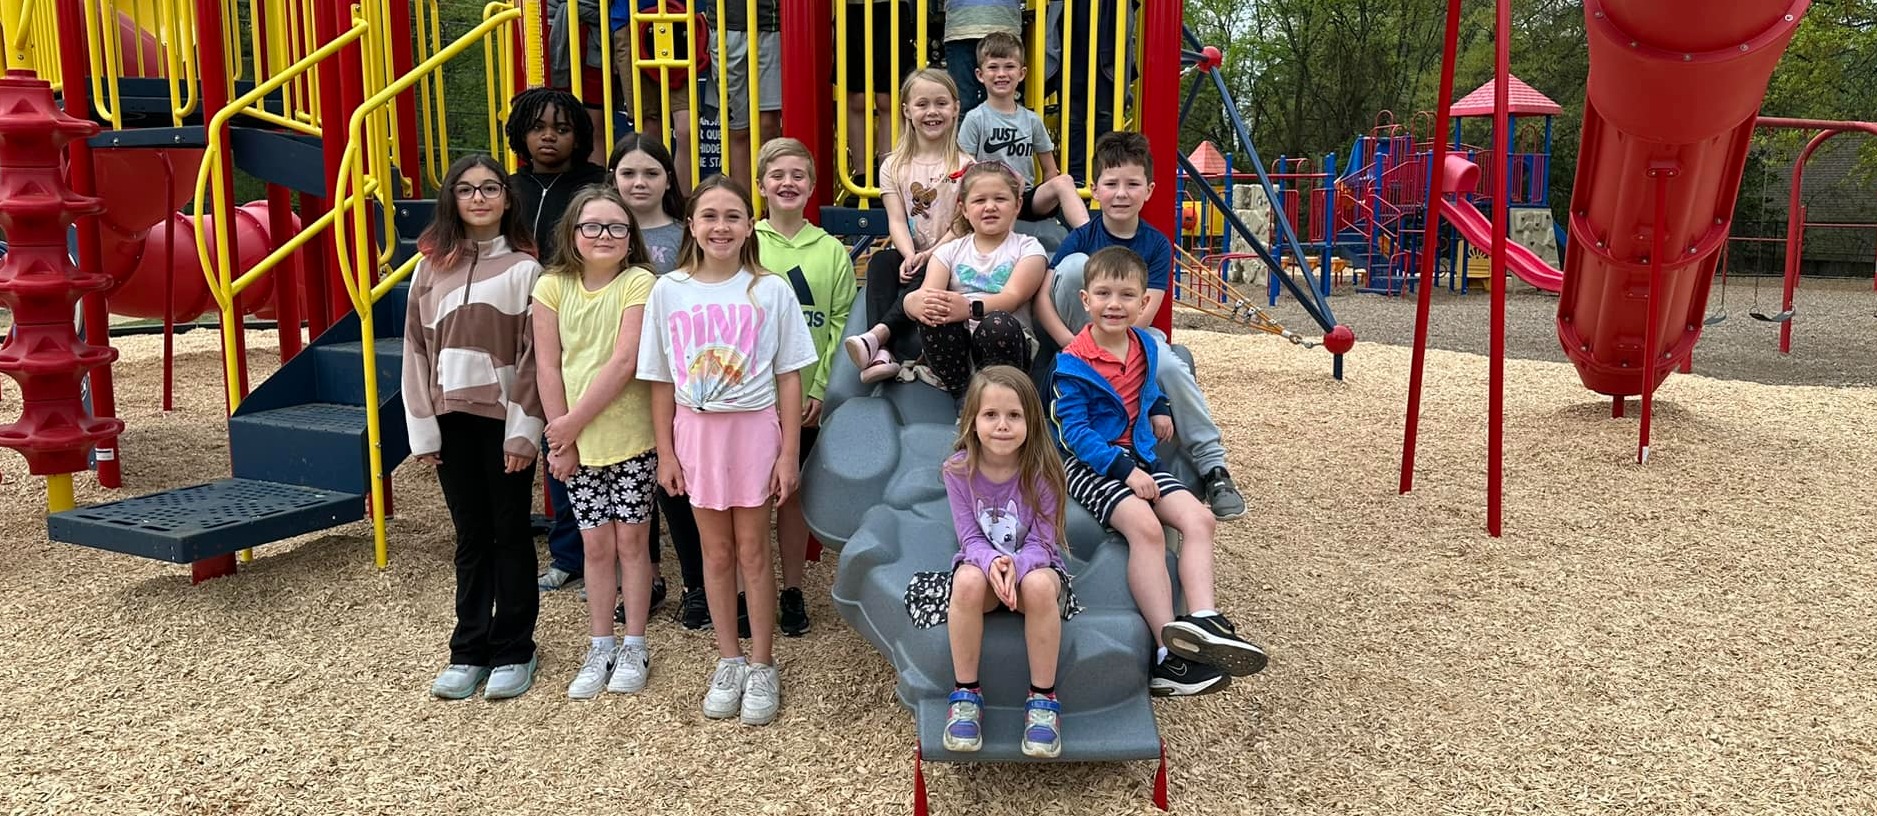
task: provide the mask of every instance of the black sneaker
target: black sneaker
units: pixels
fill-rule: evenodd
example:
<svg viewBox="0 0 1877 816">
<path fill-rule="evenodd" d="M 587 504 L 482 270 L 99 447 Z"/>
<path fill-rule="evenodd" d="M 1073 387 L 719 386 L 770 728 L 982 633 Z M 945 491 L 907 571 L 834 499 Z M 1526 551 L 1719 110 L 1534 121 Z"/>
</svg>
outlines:
<svg viewBox="0 0 1877 816">
<path fill-rule="evenodd" d="M 1165 660 L 1154 666 L 1151 673 L 1150 692 L 1152 696 L 1194 696 L 1216 692 L 1225 689 L 1230 683 L 1230 677 L 1214 666 L 1187 660 L 1176 655 L 1170 654 Z"/>
<path fill-rule="evenodd" d="M 1202 477 L 1203 492 L 1216 520 L 1228 520 L 1243 516 L 1247 510 L 1246 502 L 1226 468 L 1216 467 Z"/>
<path fill-rule="evenodd" d="M 680 625 L 687 630 L 710 630 L 712 626 L 705 591 L 701 588 L 685 588 L 680 595 L 678 617 Z"/>
<path fill-rule="evenodd" d="M 752 637 L 745 593 L 739 593 L 737 601 L 737 611 L 738 637 L 744 639 Z"/>
<path fill-rule="evenodd" d="M 810 621 L 806 611 L 803 593 L 799 588 L 784 588 L 780 594 L 778 605 L 779 610 L 778 617 L 780 629 L 785 636 L 798 637 L 806 634 L 810 629 Z"/>
<path fill-rule="evenodd" d="M 652 586 L 651 594 L 648 611 L 655 611 L 662 607 L 666 599 L 667 589 L 664 579 L 660 576 L 656 578 Z M 623 626 L 626 622 L 626 612 L 622 600 L 616 604 L 614 615 L 615 622 Z"/>
<path fill-rule="evenodd" d="M 1257 673 L 1265 667 L 1268 659 L 1264 649 L 1239 637 L 1230 621 L 1222 615 L 1214 614 L 1201 617 L 1181 616 L 1163 628 L 1161 634 L 1163 642 L 1170 653 L 1192 661 L 1216 666 L 1232 676 L 1245 676 Z"/>
</svg>

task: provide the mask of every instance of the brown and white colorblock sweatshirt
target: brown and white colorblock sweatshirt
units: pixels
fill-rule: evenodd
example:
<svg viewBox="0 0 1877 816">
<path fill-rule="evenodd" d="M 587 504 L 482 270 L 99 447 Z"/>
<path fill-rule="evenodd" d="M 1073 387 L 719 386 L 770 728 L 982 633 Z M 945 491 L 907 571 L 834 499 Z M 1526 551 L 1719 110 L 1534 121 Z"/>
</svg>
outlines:
<svg viewBox="0 0 1877 816">
<path fill-rule="evenodd" d="M 452 268 L 438 269 L 428 257 L 421 259 L 411 278 L 403 354 L 403 395 L 412 455 L 438 453 L 441 443 L 437 415 L 455 411 L 504 421 L 506 453 L 535 457 L 546 420 L 536 387 L 530 309 L 533 288 L 543 269 L 533 256 L 512 249 L 503 237 L 478 243 L 475 255 Z"/>
</svg>

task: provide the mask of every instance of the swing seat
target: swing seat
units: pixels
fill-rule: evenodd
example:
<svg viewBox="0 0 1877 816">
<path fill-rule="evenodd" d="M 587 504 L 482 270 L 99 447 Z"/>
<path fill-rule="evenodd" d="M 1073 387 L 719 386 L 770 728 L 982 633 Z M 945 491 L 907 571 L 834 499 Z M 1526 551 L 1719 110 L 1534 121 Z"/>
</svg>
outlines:
<svg viewBox="0 0 1877 816">
<path fill-rule="evenodd" d="M 1725 312 L 1719 312 L 1706 316 L 1703 321 L 1703 326 L 1714 326 L 1722 323 L 1726 321 L 1728 316 Z"/>
<path fill-rule="evenodd" d="M 1759 311 L 1750 311 L 1749 315 L 1752 319 L 1763 322 L 1774 323 L 1788 323 L 1793 317 L 1795 312 L 1791 309 L 1787 309 L 1773 314 L 1769 314 Z"/>
</svg>

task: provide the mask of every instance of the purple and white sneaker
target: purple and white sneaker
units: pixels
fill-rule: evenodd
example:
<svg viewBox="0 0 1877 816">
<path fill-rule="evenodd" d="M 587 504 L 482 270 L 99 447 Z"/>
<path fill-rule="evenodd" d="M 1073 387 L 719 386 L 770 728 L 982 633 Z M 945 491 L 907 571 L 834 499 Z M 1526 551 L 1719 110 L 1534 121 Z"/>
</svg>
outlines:
<svg viewBox="0 0 1877 816">
<path fill-rule="evenodd" d="M 948 719 L 942 743 L 946 750 L 954 752 L 975 752 L 981 749 L 981 713 L 983 701 L 981 694 L 975 691 L 960 689 L 950 694 Z"/>
<path fill-rule="evenodd" d="M 1021 748 L 1024 755 L 1035 758 L 1055 758 L 1060 757 L 1062 746 L 1059 722 L 1061 706 L 1055 698 L 1032 694 L 1026 702 L 1026 723 Z"/>
</svg>

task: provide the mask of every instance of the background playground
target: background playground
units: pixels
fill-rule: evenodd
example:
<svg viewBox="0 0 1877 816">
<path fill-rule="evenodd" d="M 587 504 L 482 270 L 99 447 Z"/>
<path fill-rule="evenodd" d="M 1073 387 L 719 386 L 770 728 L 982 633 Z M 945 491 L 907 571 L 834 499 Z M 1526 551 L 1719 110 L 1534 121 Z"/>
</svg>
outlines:
<svg viewBox="0 0 1877 816">
<path fill-rule="evenodd" d="M 1672 378 L 1662 393 L 1664 459 L 1640 471 L 1622 464 L 1631 426 L 1613 421 L 1563 364 L 1513 361 L 1507 413 L 1514 448 L 1509 536 L 1492 542 L 1478 532 L 1475 428 L 1484 360 L 1463 354 L 1433 355 L 1420 492 L 1393 499 L 1391 450 L 1408 363 L 1404 349 L 1365 343 L 1344 383 L 1326 378 L 1322 359 L 1262 338 L 1185 332 L 1220 414 L 1237 470 L 1262 476 L 1258 516 L 1221 538 L 1226 587 L 1280 651 L 1277 672 L 1231 695 L 1157 711 L 1177 762 L 1173 798 L 1184 808 L 1229 811 L 1255 801 L 1276 810 L 1589 809 L 1596 803 L 1656 803 L 1661 810 L 1869 808 L 1871 688 L 1866 615 L 1872 530 L 1854 500 L 1874 450 L 1855 424 L 1875 406 L 1868 389 L 1791 390 L 1707 378 Z M 435 709 L 415 699 L 447 598 L 448 543 L 433 527 L 442 510 L 424 472 L 405 468 L 386 481 L 399 500 L 389 531 L 400 555 L 382 572 L 362 568 L 372 532 L 357 522 L 267 548 L 242 579 L 190 587 L 173 567 L 48 543 L 23 461 L 7 458 L 5 636 L 4 681 L 19 691 L 7 752 L 41 761 L 5 774 L 25 806 L 68 811 L 427 810 L 466 796 L 564 809 L 604 796 L 703 811 L 892 812 L 903 799 L 908 723 L 891 711 L 892 670 L 850 630 L 824 626 L 802 650 L 783 727 L 757 736 L 703 730 L 678 689 L 607 708 L 593 728 L 548 694 L 495 710 Z M 357 224 L 393 176 L 389 164 L 327 188 L 358 205 L 308 244 L 360 261 L 328 294 L 327 320 L 356 327 L 292 356 L 298 333 L 229 332 L 254 348 L 224 361 L 208 331 L 180 337 L 174 412 L 163 411 L 160 337 L 127 339 L 121 393 L 125 484 L 136 493 L 223 477 L 229 443 L 242 476 L 242 433 L 254 450 L 315 445 L 276 419 L 216 421 L 249 380 L 248 417 L 352 395 L 357 411 L 323 411 L 331 439 L 364 439 L 347 421 L 396 396 L 371 393 L 374 319 L 396 309 L 395 290 Z M 934 792 L 946 811 L 1110 810 L 1145 801 L 1150 772 L 1101 766 L 1050 772 L 971 767 L 936 778 Z M 1412 315 L 1394 299 L 1339 300 L 1338 315 L 1370 339 L 1405 336 Z M 543 610 L 544 672 L 565 671 L 573 649 L 552 639 L 578 628 L 572 602 Z M 379 446 L 361 446 L 357 459 L 331 469 L 352 498 L 333 515 L 359 518 Z M 1442 305 L 1442 322 L 1461 338 L 1482 333 L 1481 297 Z M 1544 335 L 1557 301 L 1519 295 L 1513 308 Z M 1857 314 L 1817 308 L 1830 337 L 1858 336 Z M 662 627 L 656 647 L 676 656 L 701 651 L 675 627 Z M 234 312 L 235 269 L 208 286 L 211 303 Z M 811 576 L 822 617 L 833 570 L 826 564 Z M 281 207 L 232 229 L 259 240 Z M 121 497 L 80 479 L 77 497 L 86 503 Z M 874 725 L 830 743 L 827 729 L 858 720 Z M 1869 306 L 1868 283 L 1831 293 Z M 347 123 L 367 133 L 392 129 L 367 117 Z M 1307 326 L 1289 299 L 1274 316 Z M 247 463 L 284 474 L 306 463 Z M 224 162 L 254 161 L 231 142 Z M 178 201 L 148 208 L 159 224 Z M 1779 112 L 1855 116 L 1857 109 Z M 671 677 L 702 668 L 677 659 Z"/>
</svg>

